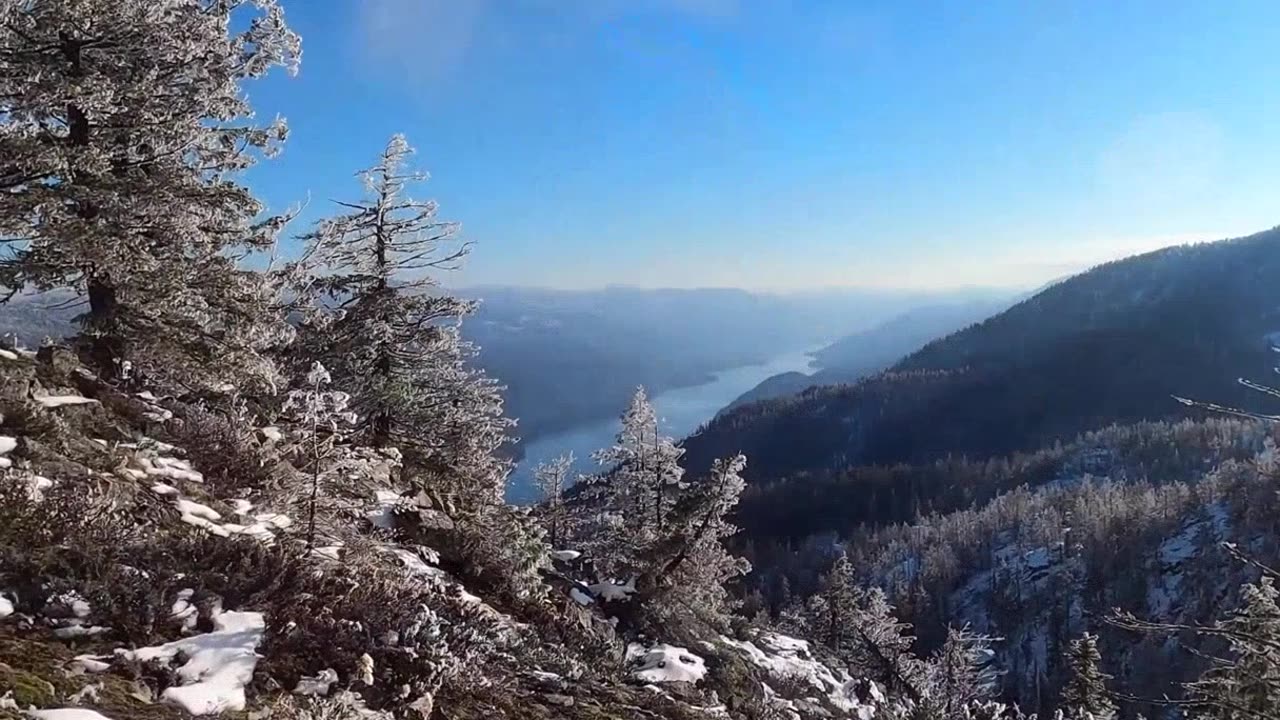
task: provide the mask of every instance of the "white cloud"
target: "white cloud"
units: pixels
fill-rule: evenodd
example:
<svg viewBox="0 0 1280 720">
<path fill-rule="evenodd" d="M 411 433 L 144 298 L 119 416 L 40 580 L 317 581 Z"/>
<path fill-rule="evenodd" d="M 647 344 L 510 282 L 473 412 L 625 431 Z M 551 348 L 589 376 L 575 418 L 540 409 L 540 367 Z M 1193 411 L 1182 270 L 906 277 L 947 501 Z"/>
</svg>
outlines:
<svg viewBox="0 0 1280 720">
<path fill-rule="evenodd" d="M 740 0 L 362 0 L 359 28 L 361 46 L 372 60 L 393 63 L 411 78 L 434 78 L 453 72 L 474 53 L 483 52 L 487 41 L 533 44 L 543 39 L 540 33 L 582 30 L 629 17 L 652 15 L 669 15 L 711 22 L 723 21 L 736 17 L 741 11 Z M 541 21 L 538 27 L 503 28 L 504 19 L 524 20 L 535 18 Z"/>
</svg>

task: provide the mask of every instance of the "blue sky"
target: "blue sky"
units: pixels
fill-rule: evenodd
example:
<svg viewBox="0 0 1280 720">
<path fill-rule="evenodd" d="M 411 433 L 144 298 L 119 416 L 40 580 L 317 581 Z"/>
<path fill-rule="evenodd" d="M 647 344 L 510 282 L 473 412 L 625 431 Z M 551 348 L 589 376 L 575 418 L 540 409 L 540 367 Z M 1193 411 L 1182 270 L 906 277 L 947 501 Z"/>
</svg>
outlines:
<svg viewBox="0 0 1280 720">
<path fill-rule="evenodd" d="M 1171 244 L 1239 235 L 1280 224 L 1276 195 L 1280 185 L 1280 4 L 1272 2 L 1106 1 L 867 2 L 823 0 L 282 0 L 305 45 L 302 70 L 294 79 L 280 73 L 248 88 L 261 115 L 288 117 L 293 134 L 283 156 L 254 170 L 249 181 L 277 209 L 310 199 L 298 229 L 329 209 L 327 200 L 360 193 L 351 173 L 369 164 L 393 131 L 406 133 L 433 179 L 419 193 L 440 200 L 443 217 L 461 222 L 476 251 L 450 284 L 729 286 L 768 289 L 838 286 L 938 288 L 972 285 L 1031 286 L 1097 262 Z"/>
</svg>

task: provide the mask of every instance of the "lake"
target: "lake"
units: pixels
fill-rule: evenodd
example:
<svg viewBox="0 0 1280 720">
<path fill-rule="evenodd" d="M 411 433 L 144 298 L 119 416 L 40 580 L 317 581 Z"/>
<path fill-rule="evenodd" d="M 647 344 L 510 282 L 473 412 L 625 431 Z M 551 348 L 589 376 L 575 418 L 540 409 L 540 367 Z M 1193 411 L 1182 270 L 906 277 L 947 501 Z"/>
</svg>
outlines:
<svg viewBox="0 0 1280 720">
<path fill-rule="evenodd" d="M 716 373 L 711 380 L 700 385 L 671 389 L 651 399 L 665 434 L 677 439 L 683 439 L 741 395 L 771 376 L 788 372 L 812 373 L 814 359 L 810 353 L 818 348 L 810 348 L 781 355 L 765 363 L 729 369 Z M 544 437 L 524 446 L 524 458 L 512 473 L 508 487 L 507 498 L 510 502 L 524 503 L 536 500 L 537 492 L 533 485 L 533 471 L 538 465 L 554 459 L 567 452 L 572 452 L 576 459 L 575 472 L 590 473 L 599 468 L 590 457 L 595 451 L 612 445 L 620 427 L 620 421 L 615 418 L 590 422 L 565 431 Z M 618 408 L 619 415 L 626 408 Z"/>
</svg>

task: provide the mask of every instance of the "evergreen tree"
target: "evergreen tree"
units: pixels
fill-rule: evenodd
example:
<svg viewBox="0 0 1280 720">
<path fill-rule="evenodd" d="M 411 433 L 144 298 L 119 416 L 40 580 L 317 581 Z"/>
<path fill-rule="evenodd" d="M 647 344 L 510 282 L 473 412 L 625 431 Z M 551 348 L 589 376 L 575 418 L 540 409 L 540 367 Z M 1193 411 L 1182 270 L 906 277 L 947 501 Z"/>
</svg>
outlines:
<svg viewBox="0 0 1280 720">
<path fill-rule="evenodd" d="M 596 452 L 594 456 L 607 470 L 591 480 L 584 503 L 579 508 L 583 546 L 590 554 L 601 579 L 620 580 L 641 576 L 651 565 L 653 552 L 675 527 L 671 516 L 683 490 L 687 488 L 679 462 L 682 452 L 671 439 L 661 434 L 654 409 L 640 387 L 621 418 L 622 427 L 613 446 Z"/>
<path fill-rule="evenodd" d="M 183 387 L 206 388 L 232 380 L 275 379 L 259 352 L 281 341 L 288 327 L 272 310 L 275 296 L 262 275 L 243 271 L 237 263 L 245 254 L 271 248 L 283 220 L 259 218 L 264 206 L 234 179 L 261 155 L 274 153 L 287 134 L 283 122 L 257 126 L 241 84 L 280 65 L 294 67 L 299 56 L 299 38 L 287 28 L 278 0 L 225 0 L 39 0 L 0 3 L 0 239 L 0 284 L 12 294 L 30 286 L 42 290 L 69 289 L 88 302 L 81 327 L 100 372 L 116 374 L 131 366 Z"/>
<path fill-rule="evenodd" d="M 427 176 L 407 168 L 412 150 L 402 135 L 391 139 L 377 164 L 361 173 L 368 195 L 360 201 L 338 203 L 349 212 L 320 222 L 308 239 L 310 254 L 328 274 L 315 280 L 312 289 L 332 297 L 333 306 L 321 305 L 305 325 L 303 357 L 323 360 L 337 383 L 351 394 L 352 408 L 360 415 L 354 438 L 373 447 L 400 447 L 423 489 L 450 495 L 456 503 L 485 505 L 501 502 L 507 465 L 494 453 L 507 439 L 508 422 L 502 415 L 500 388 L 468 363 L 475 351 L 459 337 L 459 324 L 473 309 L 473 304 L 442 292 L 430 272 L 451 269 L 467 252 L 467 246 L 455 243 L 458 225 L 437 220 L 437 203 L 410 199 L 406 188 Z"/>
<path fill-rule="evenodd" d="M 640 537 L 650 541 L 664 532 L 669 524 L 672 511 L 679 497 L 679 491 L 687 487 L 679 461 L 684 452 L 669 438 L 661 434 L 656 413 L 643 388 L 638 388 L 622 418 L 622 427 L 614 446 L 595 453 L 597 461 L 612 468 L 609 477 L 615 495 L 625 499 L 625 505 L 618 508 L 626 519 L 626 525 Z"/>
<path fill-rule="evenodd" d="M 997 688 L 998 676 L 991 665 L 993 657 L 989 638 L 975 634 L 966 629 L 949 628 L 946 640 L 928 661 L 921 690 L 922 698 L 920 704 L 927 717 L 948 718 L 960 716 L 962 709 L 971 707 L 993 697 Z"/>
<path fill-rule="evenodd" d="M 534 471 L 535 482 L 542 495 L 542 504 L 540 508 L 542 521 L 547 530 L 548 540 L 554 549 L 565 535 L 564 526 L 566 519 L 566 509 L 564 499 L 568 475 L 574 463 L 574 457 L 571 452 L 547 463 L 541 464 Z"/>
<path fill-rule="evenodd" d="M 878 588 L 862 588 L 855 583 L 852 564 L 846 554 L 836 560 L 817 594 L 807 603 L 805 624 L 812 639 L 824 645 L 862 677 L 877 681 L 895 693 L 901 693 L 913 700 L 921 700 L 922 668 L 919 662 L 910 652 L 915 639 L 910 633 L 910 626 L 897 620 L 883 592 Z"/>
<path fill-rule="evenodd" d="M 669 519 L 671 532 L 650 572 L 641 576 L 640 587 L 643 593 L 654 587 L 658 597 L 675 595 L 680 607 L 690 608 L 702 620 L 722 626 L 727 622 L 729 612 L 735 604 L 730 599 L 727 583 L 750 572 L 751 566 L 745 559 L 730 554 L 723 542 L 739 530 L 728 521 L 728 515 L 736 505 L 745 485 L 741 473 L 746 464 L 746 457 L 739 455 L 733 458 L 716 460 L 707 479 L 691 485 L 673 509 Z"/>
<path fill-rule="evenodd" d="M 1066 659 L 1070 675 L 1061 693 L 1062 705 L 1068 718 L 1088 718 L 1092 720 L 1109 720 L 1115 716 L 1116 708 L 1109 696 L 1105 682 L 1111 678 L 1100 670 L 1102 659 L 1097 644 L 1097 636 L 1085 633 L 1082 637 L 1072 642 Z"/>
<path fill-rule="evenodd" d="M 1206 708 L 1201 716 L 1209 720 L 1250 720 L 1280 718 L 1280 607 L 1276 604 L 1280 593 L 1275 587 L 1273 577 L 1263 577 L 1259 583 L 1243 586 L 1240 607 L 1215 627 L 1213 633 L 1228 640 L 1232 655 L 1231 659 L 1218 659 L 1202 678 L 1189 687 L 1191 697 L 1196 704 Z"/>
</svg>

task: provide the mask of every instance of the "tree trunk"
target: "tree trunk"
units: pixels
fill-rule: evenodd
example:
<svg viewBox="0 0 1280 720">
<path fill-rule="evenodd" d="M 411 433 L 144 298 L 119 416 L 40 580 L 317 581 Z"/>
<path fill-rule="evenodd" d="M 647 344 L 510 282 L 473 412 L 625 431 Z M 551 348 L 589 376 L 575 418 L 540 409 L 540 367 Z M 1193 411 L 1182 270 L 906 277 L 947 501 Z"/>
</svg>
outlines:
<svg viewBox="0 0 1280 720">
<path fill-rule="evenodd" d="M 87 284 L 89 311 L 81 324 L 90 331 L 88 355 L 100 373 L 109 378 L 115 376 L 119 369 L 118 364 L 123 355 L 123 349 L 116 322 L 118 307 L 116 288 L 98 268 L 89 267 L 81 269 Z M 74 104 L 68 104 L 66 109 L 68 125 L 68 143 L 73 147 L 87 147 L 90 143 L 90 123 L 86 111 Z M 60 48 L 64 58 L 70 66 L 68 73 L 72 78 L 84 78 L 84 71 L 82 53 L 83 42 L 64 30 L 59 33 Z M 91 202 L 81 201 L 77 210 L 78 217 L 92 221 L 98 214 L 98 208 Z M 79 179 L 73 175 L 70 180 L 74 183 Z"/>
</svg>

